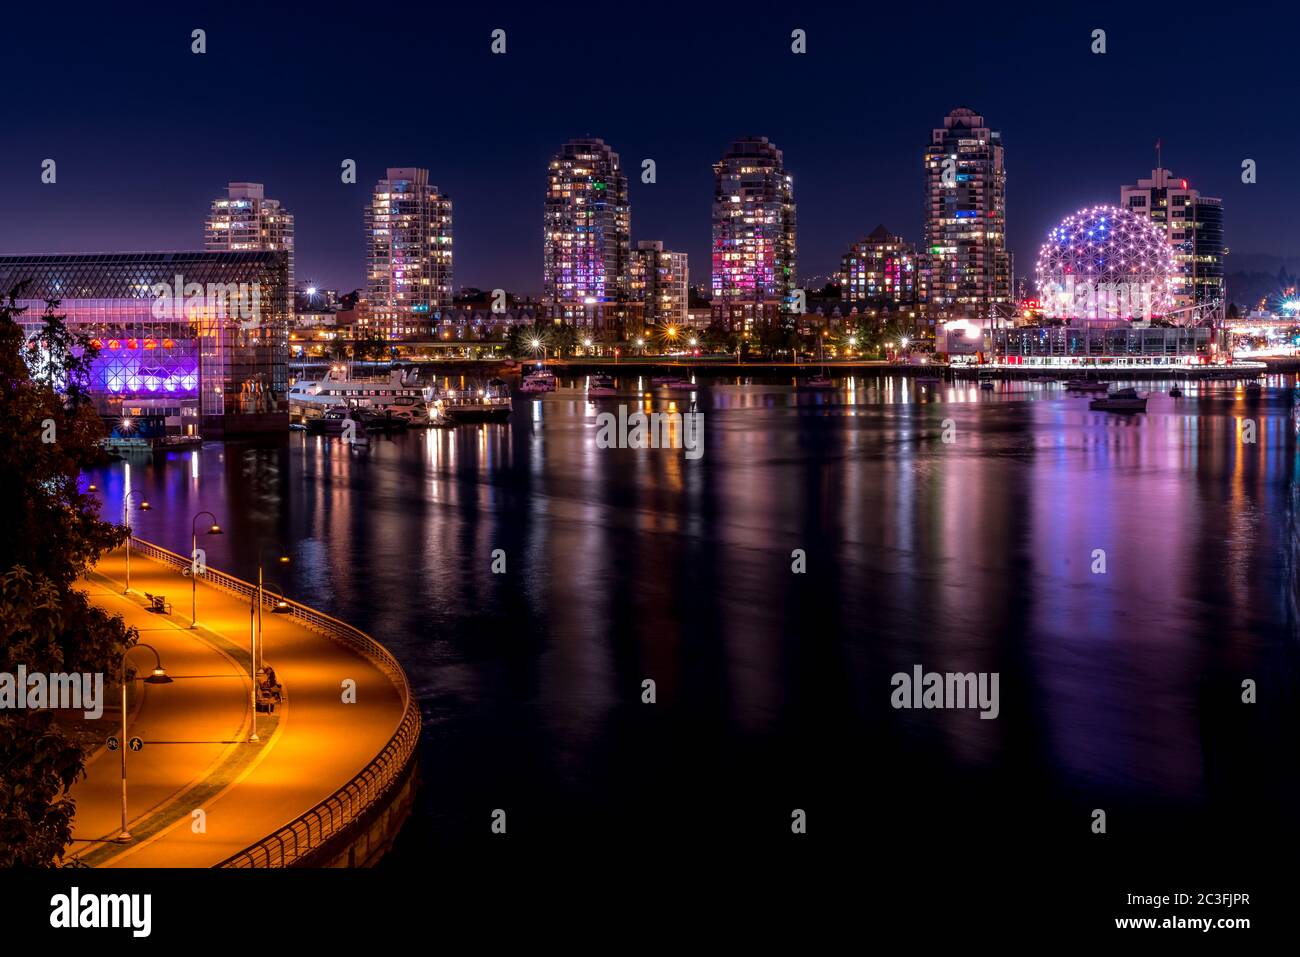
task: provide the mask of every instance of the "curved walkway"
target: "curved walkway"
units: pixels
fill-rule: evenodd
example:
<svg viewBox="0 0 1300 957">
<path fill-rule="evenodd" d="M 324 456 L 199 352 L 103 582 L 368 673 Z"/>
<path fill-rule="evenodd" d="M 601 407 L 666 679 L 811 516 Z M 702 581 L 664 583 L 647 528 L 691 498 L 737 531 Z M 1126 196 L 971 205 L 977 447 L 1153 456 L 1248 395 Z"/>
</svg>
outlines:
<svg viewBox="0 0 1300 957">
<path fill-rule="evenodd" d="M 121 800 L 120 754 L 101 748 L 87 763 L 87 776 L 71 789 L 77 808 L 70 854 L 93 866 L 154 867 L 207 867 L 216 865 L 277 831 L 343 787 L 385 748 L 402 720 L 406 703 L 388 675 L 369 657 L 284 616 L 263 612 L 264 634 L 258 660 L 274 667 L 286 697 L 273 716 L 257 713 L 259 743 L 247 744 L 250 716 L 249 656 L 250 604 L 234 594 L 200 583 L 198 593 L 199 629 L 189 630 L 190 581 L 170 567 L 134 551 L 131 560 L 131 596 L 123 596 L 124 552 L 120 549 L 104 557 L 83 585 L 94 603 L 140 629 L 140 640 L 157 648 L 173 684 L 147 686 L 128 720 L 128 737 L 141 736 L 144 748 L 127 754 L 129 844 L 112 843 L 120 828 Z M 146 611 L 143 593 L 165 595 L 177 614 L 163 615 Z M 141 672 L 152 668 L 153 656 L 142 650 L 132 652 L 127 662 Z M 104 712 L 104 737 L 120 734 L 118 713 Z M 355 704 L 345 703 L 342 687 L 347 678 L 355 682 Z"/>
</svg>

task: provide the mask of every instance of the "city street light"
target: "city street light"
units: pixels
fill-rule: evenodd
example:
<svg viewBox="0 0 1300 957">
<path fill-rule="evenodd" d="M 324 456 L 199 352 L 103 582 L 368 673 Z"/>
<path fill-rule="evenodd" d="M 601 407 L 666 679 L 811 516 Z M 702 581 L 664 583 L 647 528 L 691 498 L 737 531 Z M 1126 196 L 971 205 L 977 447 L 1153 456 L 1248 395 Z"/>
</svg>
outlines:
<svg viewBox="0 0 1300 957">
<path fill-rule="evenodd" d="M 128 490 L 123 496 L 123 524 L 127 531 L 125 547 L 126 580 L 124 594 L 130 594 L 130 544 L 132 535 L 128 519 L 128 507 L 131 497 L 136 494 L 143 495 L 143 490 Z M 140 509 L 147 512 L 151 507 L 146 499 L 141 498 Z"/>
<path fill-rule="evenodd" d="M 274 605 L 271 610 L 271 614 L 292 614 L 292 609 L 284 593 L 283 589 L 273 582 L 269 582 L 265 585 L 272 590 L 276 600 Z"/>
<path fill-rule="evenodd" d="M 157 651 L 153 646 L 145 643 L 139 643 L 125 650 L 120 663 L 119 674 L 121 690 L 121 735 L 119 743 L 121 754 L 121 825 L 120 832 L 116 839 L 116 843 L 126 843 L 132 839 L 128 829 L 126 752 L 128 748 L 126 721 L 127 707 L 126 684 L 126 659 L 132 651 L 138 648 L 148 648 L 155 656 L 155 668 L 149 676 L 142 680 L 149 684 L 168 684 L 173 682 L 172 678 L 166 674 Z"/>
<path fill-rule="evenodd" d="M 216 515 L 208 511 L 201 511 L 194 516 L 192 522 L 192 544 L 190 574 L 191 580 L 192 599 L 191 630 L 197 626 L 196 609 L 196 581 L 198 572 L 197 563 L 197 519 L 205 515 L 212 517 L 212 523 L 207 532 L 208 535 L 222 535 L 222 530 L 217 522 Z"/>
<path fill-rule="evenodd" d="M 257 650 L 262 640 L 262 610 L 264 590 L 264 580 L 263 557 L 266 542 L 261 542 L 258 548 L 258 580 L 256 598 L 256 616 L 250 615 L 250 700 L 252 708 L 252 726 L 248 742 L 253 743 L 259 740 L 256 730 L 256 703 L 258 660 Z M 282 565 L 289 565 L 290 557 L 284 553 L 281 546 L 276 545 L 276 549 L 282 549 L 277 562 Z M 256 621 L 256 630 L 253 626 L 253 616 Z"/>
</svg>

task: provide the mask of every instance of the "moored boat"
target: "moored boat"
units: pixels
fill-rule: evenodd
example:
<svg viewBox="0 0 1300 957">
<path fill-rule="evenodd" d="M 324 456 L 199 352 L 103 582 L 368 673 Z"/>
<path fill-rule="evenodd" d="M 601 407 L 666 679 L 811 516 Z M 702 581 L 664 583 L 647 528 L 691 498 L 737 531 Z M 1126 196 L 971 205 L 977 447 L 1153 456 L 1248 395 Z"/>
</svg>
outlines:
<svg viewBox="0 0 1300 957">
<path fill-rule="evenodd" d="M 342 408 L 379 409 L 391 407 L 396 411 L 413 409 L 430 398 L 432 390 L 418 380 L 418 373 L 394 368 L 386 378 L 353 378 L 346 365 L 335 365 L 319 380 L 300 380 L 291 386 L 288 393 L 289 410 L 291 419 L 303 422 L 322 417 L 327 410 Z"/>
<path fill-rule="evenodd" d="M 1134 388 L 1121 388 L 1110 391 L 1104 396 L 1092 399 L 1090 403 L 1090 409 L 1102 411 L 1121 412 L 1145 412 L 1148 397 L 1139 395 Z"/>
<path fill-rule="evenodd" d="M 1109 383 L 1091 379 L 1069 379 L 1065 381 L 1065 386 L 1068 391 L 1096 393 L 1104 393 L 1109 391 Z"/>
<path fill-rule="evenodd" d="M 819 374 L 810 377 L 802 381 L 798 384 L 798 388 L 802 390 L 813 391 L 827 391 L 836 389 L 830 377 L 823 374 Z"/>
<path fill-rule="evenodd" d="M 590 377 L 586 394 L 591 397 L 601 397 L 614 396 L 619 393 L 612 377 L 606 374 L 595 374 Z"/>
<path fill-rule="evenodd" d="M 492 378 L 484 388 L 452 390 L 442 393 L 435 399 L 433 413 L 436 420 L 451 425 L 469 423 L 506 422 L 514 409 L 506 382 L 499 378 Z"/>
<path fill-rule="evenodd" d="M 349 422 L 353 423 L 355 428 L 361 427 L 358 419 L 354 418 L 353 411 L 350 407 L 335 407 L 326 409 L 322 414 L 306 418 L 305 429 L 308 434 L 317 435 L 338 435 L 344 432 Z"/>
<path fill-rule="evenodd" d="M 539 369 L 524 376 L 521 382 L 520 391 L 529 393 L 546 392 L 553 392 L 556 388 L 556 378 L 554 374 L 544 369 Z"/>
</svg>

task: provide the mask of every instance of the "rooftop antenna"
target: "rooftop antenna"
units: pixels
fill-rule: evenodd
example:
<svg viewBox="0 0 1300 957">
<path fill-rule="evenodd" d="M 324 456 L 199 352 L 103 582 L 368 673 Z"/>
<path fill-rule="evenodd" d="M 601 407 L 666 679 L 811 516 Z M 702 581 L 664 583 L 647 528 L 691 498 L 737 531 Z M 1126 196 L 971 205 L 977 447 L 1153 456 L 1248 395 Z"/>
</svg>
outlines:
<svg viewBox="0 0 1300 957">
<path fill-rule="evenodd" d="M 1161 158 L 1162 142 L 1159 137 L 1155 145 L 1157 162 L 1156 169 L 1159 170 L 1163 168 Z"/>
</svg>

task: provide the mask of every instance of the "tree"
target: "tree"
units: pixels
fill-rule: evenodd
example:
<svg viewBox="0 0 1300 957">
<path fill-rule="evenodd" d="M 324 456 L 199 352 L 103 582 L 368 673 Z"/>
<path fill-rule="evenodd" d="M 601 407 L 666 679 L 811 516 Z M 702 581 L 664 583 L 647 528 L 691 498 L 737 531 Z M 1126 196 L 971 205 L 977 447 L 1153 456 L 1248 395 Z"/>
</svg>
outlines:
<svg viewBox="0 0 1300 957">
<path fill-rule="evenodd" d="M 342 339 L 335 339 L 329 345 L 326 351 L 329 358 L 334 361 L 341 362 L 345 362 L 349 360 L 351 356 L 351 351 L 347 342 Z"/>
<path fill-rule="evenodd" d="M 578 339 L 576 331 L 573 326 L 566 323 L 553 327 L 549 336 L 549 346 L 562 358 L 570 356 L 576 347 Z"/>
<path fill-rule="evenodd" d="M 5 503 L 0 515 L 0 670 L 12 674 L 21 663 L 29 673 L 78 672 L 117 674 L 123 653 L 138 637 L 120 619 L 91 604 L 75 584 L 103 552 L 122 543 L 126 530 L 100 519 L 97 501 L 79 490 L 81 472 L 106 461 L 98 442 L 105 432 L 88 394 L 89 371 L 96 351 L 87 338 L 70 332 L 54 301 L 48 303 L 38 331 L 29 344 L 17 319 L 25 310 L 17 305 L 26 283 L 0 296 L 0 495 Z M 84 770 L 86 751 L 49 710 L 6 709 L 0 712 L 0 866 L 46 866 L 58 860 L 69 842 L 75 807 L 68 790 Z"/>
<path fill-rule="evenodd" d="M 370 329 L 353 341 L 353 353 L 355 358 L 359 360 L 373 359 L 377 361 L 388 357 L 389 349 L 389 342 L 379 331 Z"/>
</svg>

